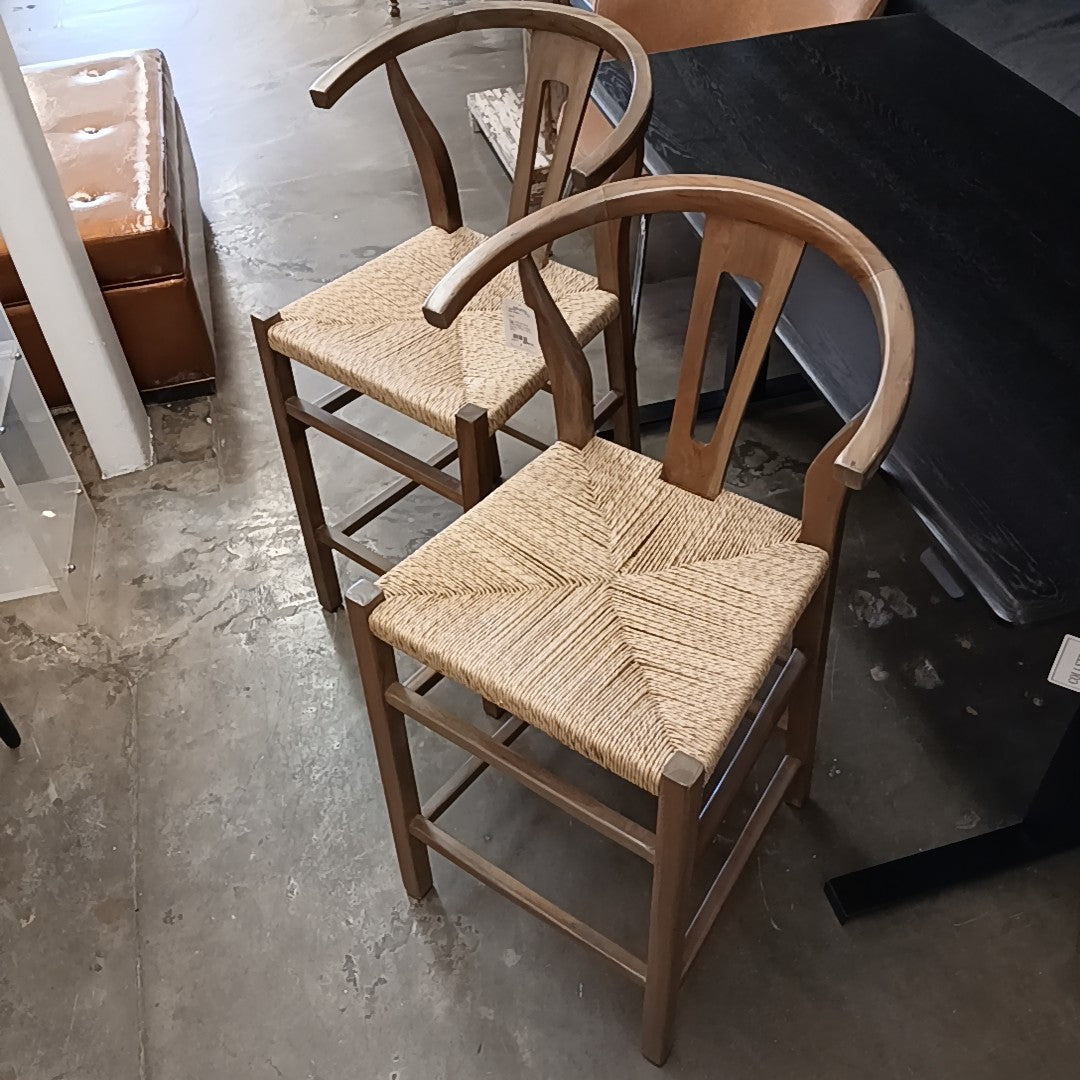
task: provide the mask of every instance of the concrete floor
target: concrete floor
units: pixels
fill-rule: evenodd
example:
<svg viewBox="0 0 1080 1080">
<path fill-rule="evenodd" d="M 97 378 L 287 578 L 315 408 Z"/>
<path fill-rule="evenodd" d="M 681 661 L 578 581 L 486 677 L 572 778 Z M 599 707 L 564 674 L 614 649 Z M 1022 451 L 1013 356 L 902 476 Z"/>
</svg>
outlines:
<svg viewBox="0 0 1080 1080">
<path fill-rule="evenodd" d="M 437 897 L 410 907 L 397 878 L 344 616 L 326 617 L 315 602 L 246 321 L 380 252 L 424 222 L 416 181 L 380 80 L 357 89 L 329 116 L 312 110 L 304 89 L 319 70 L 387 23 L 376 0 L 37 0 L 0 0 L 0 12 L 25 63 L 143 45 L 166 50 L 200 165 L 213 254 L 221 385 L 216 399 L 152 411 L 160 462 L 145 474 L 90 485 L 101 523 L 91 625 L 78 629 L 42 600 L 0 607 L 0 691 L 26 735 L 21 753 L 0 752 L 0 1080 L 179 1080 L 260 1077 L 294 1080 L 656 1076 L 637 1053 L 640 994 L 595 960 L 444 863 L 436 865 Z M 852 502 L 838 594 L 814 800 L 804 811 L 778 814 L 687 983 L 669 1076 L 693 1078 L 1074 1078 L 1080 1075 L 1080 859 L 1074 854 L 840 928 L 821 894 L 826 876 L 1005 822 L 1029 795 L 1076 701 L 1043 681 L 1063 625 L 1016 631 L 995 623 L 975 596 L 949 602 L 917 563 L 927 537 L 899 493 L 879 480 Z M 644 866 L 496 778 L 485 778 L 448 817 L 449 827 L 536 886 L 640 948 L 646 902 Z M 512 40 L 496 34 L 436 50 L 414 73 L 455 153 L 468 221 L 495 227 L 507 185 L 463 118 L 463 90 L 506 83 L 519 54 Z M 822 407 L 749 423 L 731 474 L 736 488 L 793 508 L 801 471 L 834 422 Z M 671 388 L 681 283 L 669 279 L 650 288 L 640 356 L 647 396 Z M 404 502 L 370 534 L 389 555 L 407 551 L 450 520 L 435 497 Z M 341 511 L 384 477 L 379 469 L 319 445 L 328 504 Z M 525 745 L 640 814 L 645 801 L 532 734 Z M 365 420 L 417 451 L 435 440 L 368 405 Z M 421 737 L 415 744 L 424 786 L 456 756 Z M 685 262 L 685 235 L 676 230 L 656 250 L 666 278 Z"/>
</svg>

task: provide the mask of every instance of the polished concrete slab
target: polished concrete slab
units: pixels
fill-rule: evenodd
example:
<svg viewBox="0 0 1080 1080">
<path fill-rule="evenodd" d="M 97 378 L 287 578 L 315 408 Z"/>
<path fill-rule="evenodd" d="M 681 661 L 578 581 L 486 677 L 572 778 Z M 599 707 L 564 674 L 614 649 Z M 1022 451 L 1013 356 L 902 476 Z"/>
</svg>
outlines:
<svg viewBox="0 0 1080 1080">
<path fill-rule="evenodd" d="M 373 79 L 328 115 L 311 109 L 304 89 L 319 70 L 387 23 L 374 0 L 220 0 L 216 4 L 143 0 L 0 0 L 0 13 L 26 63 L 144 45 L 166 50 L 200 167 L 212 251 L 222 390 L 215 399 L 152 409 L 159 464 L 142 475 L 89 484 L 101 522 L 91 624 L 78 629 L 44 600 L 0 606 L 0 693 L 25 732 L 21 752 L 0 751 L 0 1080 L 285 1078 L 646 1077 L 656 1074 L 636 1053 L 640 995 L 596 961 L 445 864 L 436 864 L 437 896 L 409 905 L 397 879 L 344 616 L 324 616 L 313 595 L 250 338 L 247 314 L 275 307 L 385 249 L 423 223 L 423 203 L 384 87 Z M 686 985 L 677 1045 L 666 1071 L 674 1077 L 1073 1079 L 1080 1059 L 1080 860 L 1074 854 L 840 928 L 821 893 L 826 876 L 1006 822 L 1031 792 L 1076 700 L 1044 681 L 1064 625 L 1016 631 L 994 622 L 975 596 L 950 602 L 917 561 L 928 539 L 897 491 L 881 480 L 852 502 L 836 607 L 813 803 L 777 816 Z M 642 865 L 497 778 L 485 778 L 446 820 L 488 856 L 639 948 L 648 886 Z M 520 54 L 511 37 L 493 33 L 439 48 L 409 70 L 450 140 L 469 222 L 497 227 L 507 183 L 466 121 L 464 91 L 509 82 Z M 734 487 L 795 510 L 802 470 L 835 423 L 820 406 L 748 422 L 730 474 Z M 648 394 L 671 388 L 690 252 L 675 228 L 655 246 L 640 357 Z M 453 518 L 434 495 L 402 502 L 369 535 L 390 556 L 410 550 Z M 342 512 L 387 474 L 321 443 L 317 457 L 329 506 Z M 648 802 L 533 734 L 527 748 L 644 818 Z M 369 405 L 353 407 L 378 431 L 420 453 L 438 438 Z M 415 739 L 421 783 L 430 787 L 458 757 L 427 736 Z M 543 402 L 527 418 L 538 432 L 551 425 Z M 471 709 L 469 696 L 440 689 L 441 699 Z M 64 422 L 78 452 L 78 426 Z"/>
</svg>

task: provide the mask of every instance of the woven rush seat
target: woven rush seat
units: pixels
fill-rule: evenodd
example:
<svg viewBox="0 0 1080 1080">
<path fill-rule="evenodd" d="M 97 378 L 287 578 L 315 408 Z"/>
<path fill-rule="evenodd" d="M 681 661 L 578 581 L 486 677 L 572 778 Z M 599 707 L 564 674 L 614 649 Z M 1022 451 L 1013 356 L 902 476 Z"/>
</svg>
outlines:
<svg viewBox="0 0 1080 1080">
<path fill-rule="evenodd" d="M 429 291 L 458 261 L 486 239 L 484 235 L 463 226 L 450 233 L 434 225 L 382 255 L 281 309 L 281 320 L 268 330 L 271 345 L 283 354 L 377 400 L 446 435 L 454 438 L 456 413 L 469 403 L 487 409 L 491 431 L 496 430 L 543 386 L 546 380 L 543 358 L 503 344 L 502 305 L 505 297 L 522 298 L 516 269 L 508 268 L 480 292 L 450 330 L 435 329 L 424 320 L 421 307 Z M 550 260 L 543 272 L 544 280 L 578 339 L 586 344 L 618 316 L 618 298 L 600 289 L 594 277 Z"/>
<path fill-rule="evenodd" d="M 656 794 L 664 767 L 675 751 L 684 751 L 712 771 L 777 654 L 828 569 L 826 552 L 798 541 L 799 520 L 729 492 L 709 501 L 660 479 L 660 463 L 604 440 L 594 439 L 581 449 L 559 442 L 378 581 L 385 600 L 371 614 L 371 628 L 379 637 L 487 698 L 625 779 Z"/>
</svg>

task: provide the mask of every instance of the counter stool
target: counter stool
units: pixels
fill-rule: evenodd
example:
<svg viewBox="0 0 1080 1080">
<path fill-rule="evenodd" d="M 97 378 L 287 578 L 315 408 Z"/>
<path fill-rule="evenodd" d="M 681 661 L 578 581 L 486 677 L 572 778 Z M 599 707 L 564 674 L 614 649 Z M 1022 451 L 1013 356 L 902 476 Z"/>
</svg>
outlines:
<svg viewBox="0 0 1080 1080">
<path fill-rule="evenodd" d="M 559 441 L 374 584 L 362 582 L 349 591 L 349 609 L 374 742 L 405 888 L 417 900 L 432 888 L 429 848 L 591 949 L 644 989 L 643 1054 L 660 1065 L 672 1046 L 677 990 L 772 815 L 784 799 L 799 806 L 809 792 L 840 532 L 849 489 L 861 488 L 885 454 L 903 414 L 913 373 L 913 324 L 903 285 L 879 251 L 846 221 L 799 195 L 760 183 L 721 177 L 667 176 L 626 180 L 569 198 L 509 227 L 471 253 L 432 292 L 424 311 L 435 326 L 450 326 L 485 285 L 517 260 L 526 300 L 535 313 L 554 394 Z M 590 367 L 529 253 L 578 229 L 638 215 L 672 211 L 704 214 L 705 226 L 671 431 L 662 463 L 594 436 Z M 806 245 L 822 250 L 861 287 L 877 320 L 883 356 L 874 399 L 823 448 L 807 471 L 801 518 L 789 516 L 722 489 L 731 449 L 769 339 Z M 490 765 L 654 866 L 647 955 L 641 958 L 513 878 L 436 824 L 439 815 Z M 722 413 L 707 443 L 693 437 L 712 308 L 723 272 L 758 281 L 762 292 Z M 658 798 L 655 829 L 634 822 L 508 746 L 529 725 Z M 780 761 L 720 871 L 691 918 L 692 873 L 785 711 Z M 423 805 L 417 792 L 404 721 L 405 714 L 469 752 L 473 758 Z M 422 695 L 441 674 L 455 680 L 512 715 L 490 736 Z M 420 679 L 398 680 L 394 648 L 426 664 Z"/>
<path fill-rule="evenodd" d="M 463 225 L 455 180 L 446 147 L 403 74 L 397 57 L 417 46 L 467 30 L 520 28 L 532 30 L 524 126 L 510 198 L 509 222 L 518 221 L 527 211 L 544 102 L 558 85 L 566 94 L 542 203 L 549 206 L 563 195 L 581 120 L 598 63 L 605 53 L 627 64 L 634 80 L 631 101 L 623 120 L 590 160 L 574 171 L 574 186 L 588 189 L 621 171 L 637 173 L 651 101 L 651 83 L 645 54 L 629 33 L 602 17 L 540 2 L 481 2 L 423 17 L 380 35 L 329 69 L 310 90 L 315 104 L 328 109 L 354 84 L 377 67 L 386 67 L 391 93 L 419 169 L 432 225 L 381 256 L 265 318 L 252 318 L 270 399 L 319 600 L 328 612 L 342 602 L 333 554 L 334 550 L 379 574 L 393 564 L 355 539 L 353 534 L 420 484 L 468 509 L 485 496 L 500 478 L 496 434 L 499 429 L 541 449 L 546 445 L 507 425 L 508 418 L 548 382 L 542 356 L 507 345 L 503 335 L 504 303 L 520 302 L 521 292 L 512 269 L 486 284 L 452 328 L 440 331 L 423 320 L 422 303 L 431 287 L 486 238 Z M 546 260 L 546 249 L 535 254 L 544 280 L 580 344 L 604 332 L 610 390 L 595 407 L 597 420 L 611 419 L 618 442 L 637 446 L 637 412 L 632 330 L 628 303 L 629 230 L 618 223 L 595 231 L 597 277 Z M 336 525 L 327 525 L 307 443 L 308 429 L 317 430 L 399 472 L 404 478 Z M 335 415 L 340 408 L 365 394 L 454 440 L 430 460 L 419 459 Z M 297 397 L 291 360 L 324 373 L 344 386 L 315 403 Z M 457 458 L 460 481 L 442 470 Z"/>
</svg>

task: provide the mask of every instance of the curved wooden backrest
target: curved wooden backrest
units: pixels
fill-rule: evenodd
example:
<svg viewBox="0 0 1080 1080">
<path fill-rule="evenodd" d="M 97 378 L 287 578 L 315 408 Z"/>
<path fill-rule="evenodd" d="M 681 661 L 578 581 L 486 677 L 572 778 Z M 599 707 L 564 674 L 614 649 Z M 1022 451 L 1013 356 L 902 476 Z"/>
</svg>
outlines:
<svg viewBox="0 0 1080 1080">
<path fill-rule="evenodd" d="M 875 246 L 844 219 L 800 195 L 766 184 L 728 177 L 676 175 L 618 181 L 561 201 L 510 226 L 475 249 L 436 285 L 424 305 L 425 316 L 434 326 L 447 327 L 478 290 L 509 264 L 518 262 L 525 298 L 536 313 L 538 332 L 554 392 L 559 439 L 581 446 L 593 437 L 591 373 L 583 353 L 528 254 L 536 248 L 577 231 L 638 215 L 671 212 L 704 214 L 705 226 L 663 476 L 674 484 L 713 499 L 721 489 L 731 450 L 751 390 L 805 246 L 811 245 L 827 255 L 860 286 L 875 316 L 881 348 L 881 375 L 872 402 L 819 455 L 808 474 L 804 503 L 804 534 L 812 515 L 809 505 L 835 499 L 839 514 L 843 503 L 840 487 L 860 489 L 886 454 L 904 412 L 914 371 L 914 328 L 907 296 L 899 277 Z M 720 277 L 725 272 L 759 282 L 761 296 L 720 417 L 710 441 L 698 442 L 693 432 L 701 386 L 709 322 Z"/>
<path fill-rule="evenodd" d="M 727 0 L 595 0 L 595 10 L 618 23 L 632 33 L 648 52 L 652 53 L 803 29 L 869 18 L 884 6 L 881 0 Z"/>
<path fill-rule="evenodd" d="M 309 89 L 314 104 L 330 109 L 350 87 L 378 67 L 386 66 L 392 97 L 418 165 L 432 223 L 453 232 L 462 222 L 456 182 L 445 143 L 403 74 L 397 57 L 419 46 L 468 30 L 519 28 L 532 31 L 522 126 L 510 203 L 509 222 L 515 222 L 527 212 L 545 105 L 554 87 L 561 88 L 562 107 L 541 205 L 546 206 L 561 198 L 570 174 L 573 154 L 596 68 L 604 52 L 629 66 L 632 80 L 631 99 L 623 118 L 611 134 L 587 159 L 574 165 L 575 187 L 586 190 L 608 179 L 639 151 L 651 110 L 652 88 L 647 55 L 629 32 L 609 19 L 587 12 L 529 0 L 509 2 L 477 2 L 423 16 L 375 37 L 324 72 Z"/>
</svg>

